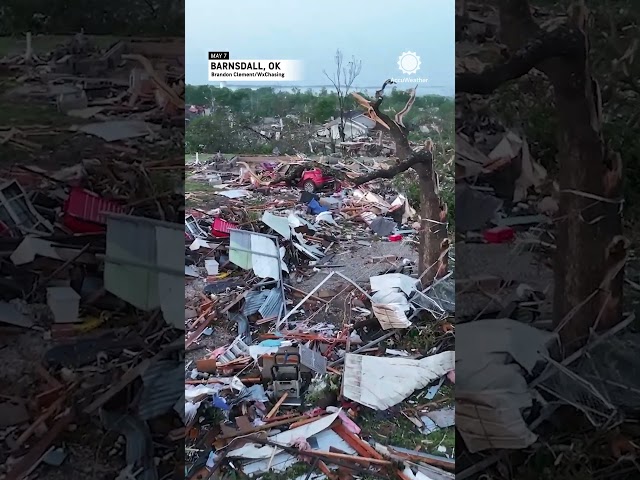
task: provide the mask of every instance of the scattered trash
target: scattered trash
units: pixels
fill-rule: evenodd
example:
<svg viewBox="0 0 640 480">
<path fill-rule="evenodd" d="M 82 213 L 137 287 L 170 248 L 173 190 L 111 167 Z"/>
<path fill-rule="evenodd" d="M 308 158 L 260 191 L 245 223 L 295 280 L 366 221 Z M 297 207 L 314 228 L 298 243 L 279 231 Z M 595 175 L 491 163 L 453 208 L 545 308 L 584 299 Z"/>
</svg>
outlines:
<svg viewBox="0 0 640 480">
<path fill-rule="evenodd" d="M 181 380 L 184 351 L 182 305 L 184 278 L 174 252 L 182 249 L 183 159 L 184 131 L 172 127 L 185 121 L 180 104 L 185 95 L 179 44 L 130 38 L 99 47 L 100 40 L 81 33 L 62 41 L 49 51 L 34 52 L 31 47 L 32 35 L 26 34 L 28 55 L 8 55 L 2 59 L 3 82 L 16 87 L 3 92 L 5 102 L 37 114 L 13 118 L 10 127 L 0 127 L 0 140 L 7 158 L 17 159 L 4 164 L 0 176 L 0 235 L 3 245 L 0 321 L 3 361 L 6 365 L 0 407 L 0 435 L 4 444 L 0 477 L 16 479 L 64 475 L 69 465 L 79 466 L 79 476 L 103 475 L 87 464 L 89 458 L 113 478 L 157 479 L 174 470 L 173 453 L 183 440 L 185 411 Z M 144 84 L 144 77 L 131 71 L 142 64 L 153 81 Z M 163 105 L 157 99 L 160 89 L 169 102 Z M 129 76 L 139 79 L 129 85 Z"/>
<path fill-rule="evenodd" d="M 200 154 L 198 164 L 191 164 L 192 178 L 204 183 L 210 174 L 219 172 L 222 182 L 211 192 L 194 194 L 191 200 L 202 202 L 185 213 L 185 267 L 186 297 L 185 332 L 188 357 L 194 359 L 184 371 L 188 437 L 186 450 L 193 449 L 188 472 L 209 475 L 223 467 L 249 475 L 270 471 L 281 472 L 299 461 L 301 451 L 315 458 L 328 478 L 337 467 L 363 473 L 389 468 L 400 474 L 387 455 L 380 454 L 366 441 L 360 421 L 368 411 L 371 415 L 410 405 L 413 397 L 433 399 L 454 371 L 453 335 L 444 336 L 437 350 L 402 346 L 412 332 L 438 330 L 437 323 L 455 313 L 452 272 L 424 287 L 418 280 L 415 249 L 410 245 L 419 235 L 410 222 L 419 219 L 414 208 L 386 182 L 352 189 L 347 175 L 338 188 L 325 179 L 343 174 L 337 171 L 312 187 L 307 181 L 323 169 L 329 172 L 338 167 L 324 159 L 255 156 L 241 156 L 236 168 L 218 155 L 208 160 Z M 213 453 L 196 447 L 204 441 L 213 446 Z M 224 192 L 244 191 L 241 200 Z M 288 172 L 296 173 L 291 181 L 285 178 Z M 359 169 L 353 161 L 348 168 Z"/>
</svg>

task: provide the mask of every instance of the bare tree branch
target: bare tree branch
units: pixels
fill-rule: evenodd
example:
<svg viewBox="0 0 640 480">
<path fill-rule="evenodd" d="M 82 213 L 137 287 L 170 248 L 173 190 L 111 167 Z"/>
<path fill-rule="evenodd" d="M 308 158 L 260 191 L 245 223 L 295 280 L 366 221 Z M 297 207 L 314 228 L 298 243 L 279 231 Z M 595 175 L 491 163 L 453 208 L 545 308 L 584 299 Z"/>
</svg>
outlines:
<svg viewBox="0 0 640 480">
<path fill-rule="evenodd" d="M 351 180 L 356 186 L 358 186 L 376 179 L 390 179 L 401 173 L 406 171 L 418 164 L 424 163 L 426 164 L 432 160 L 432 153 L 427 151 L 423 151 L 414 154 L 404 161 L 390 168 L 374 171 Z"/>
<path fill-rule="evenodd" d="M 387 129 L 390 129 L 390 126 L 378 116 L 374 108 L 370 102 L 366 99 L 357 93 L 352 93 L 352 95 L 361 106 L 366 109 L 366 115 L 370 118 L 383 126 Z"/>
<path fill-rule="evenodd" d="M 336 71 L 333 77 L 328 74 L 325 69 L 323 72 L 333 85 L 338 97 L 338 103 L 340 118 L 339 131 L 341 140 L 344 141 L 345 137 L 344 129 L 345 125 L 345 99 L 351 88 L 356 77 L 360 74 L 362 66 L 362 62 L 353 57 L 351 61 L 345 66 L 343 64 L 343 53 L 338 49 L 335 56 Z"/>
<path fill-rule="evenodd" d="M 556 31 L 540 35 L 517 52 L 504 63 L 488 67 L 480 73 L 464 73 L 456 75 L 456 91 L 461 93 L 488 94 L 507 82 L 518 79 L 546 60 L 559 57 L 574 58 L 583 54 L 584 48 L 584 37 L 581 31 L 571 28 L 558 28 Z"/>
<path fill-rule="evenodd" d="M 393 84 L 397 83 L 390 79 L 387 79 L 384 83 L 380 90 L 377 90 L 375 93 L 375 98 L 377 99 L 382 98 L 384 91 L 387 85 L 392 84 Z"/>
<path fill-rule="evenodd" d="M 403 120 L 406 115 L 410 110 L 415 102 L 417 89 L 417 85 L 411 92 L 410 97 L 407 102 L 404 108 L 399 112 L 395 116 L 395 122 L 404 127 L 405 127 Z"/>
<path fill-rule="evenodd" d="M 410 147 L 406 127 L 397 121 L 399 114 L 401 118 L 409 111 L 415 100 L 416 89 L 413 90 L 412 95 L 403 109 L 396 117 L 396 121 L 392 120 L 385 114 L 380 111 L 385 87 L 392 82 L 387 79 L 381 89 L 376 92 L 376 100 L 371 102 L 356 92 L 351 94 L 361 106 L 366 109 L 366 115 L 373 120 L 387 128 L 396 144 L 396 149 L 402 161 L 391 168 L 372 172 L 356 178 L 352 180 L 357 186 L 376 179 L 384 178 L 389 179 L 411 168 L 421 165 L 425 170 L 420 173 L 426 177 L 431 177 L 433 173 L 432 168 L 432 143 L 430 142 L 426 149 L 418 153 L 414 153 Z"/>
<path fill-rule="evenodd" d="M 385 82 L 384 86 L 376 93 L 380 96 L 374 101 L 369 101 L 357 93 L 352 93 L 352 95 L 361 106 L 367 110 L 368 117 L 386 127 L 396 144 L 396 152 L 399 158 L 406 159 L 413 153 L 410 147 L 408 139 L 408 132 L 406 128 L 393 120 L 387 115 L 379 110 L 383 100 L 383 91 L 388 82 Z"/>
</svg>

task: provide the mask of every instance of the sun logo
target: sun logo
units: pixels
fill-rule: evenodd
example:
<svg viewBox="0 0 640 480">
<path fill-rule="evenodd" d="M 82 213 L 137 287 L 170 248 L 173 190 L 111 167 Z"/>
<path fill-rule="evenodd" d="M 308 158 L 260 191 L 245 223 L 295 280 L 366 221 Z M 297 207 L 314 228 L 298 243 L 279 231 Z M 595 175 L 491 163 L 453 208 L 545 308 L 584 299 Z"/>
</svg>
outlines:
<svg viewBox="0 0 640 480">
<path fill-rule="evenodd" d="M 399 68 L 404 74 L 409 75 L 416 73 L 420 69 L 421 61 L 419 56 L 414 52 L 408 51 L 404 52 L 399 56 L 398 63 Z"/>
</svg>

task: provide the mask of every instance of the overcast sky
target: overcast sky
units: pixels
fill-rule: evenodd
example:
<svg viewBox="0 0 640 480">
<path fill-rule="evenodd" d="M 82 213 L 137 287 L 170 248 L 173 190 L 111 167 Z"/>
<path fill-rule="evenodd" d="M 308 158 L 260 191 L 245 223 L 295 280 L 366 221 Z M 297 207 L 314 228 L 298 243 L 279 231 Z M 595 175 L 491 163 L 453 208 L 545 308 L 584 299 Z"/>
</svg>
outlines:
<svg viewBox="0 0 640 480">
<path fill-rule="evenodd" d="M 455 62 L 454 0 L 326 0 L 311 2 L 300 0 L 186 0 L 185 26 L 186 36 L 186 79 L 189 84 L 208 84 L 207 51 L 229 51 L 232 59 L 290 59 L 304 61 L 304 79 L 299 85 L 323 85 L 329 83 L 323 73 L 323 68 L 332 73 L 336 48 L 342 50 L 347 60 L 354 56 L 362 61 L 362 71 L 355 84 L 362 87 L 381 85 L 386 78 L 402 76 L 397 64 L 400 53 L 413 50 L 421 59 L 421 67 L 416 75 L 428 79 L 425 85 L 432 88 L 443 89 L 452 94 L 454 90 Z"/>
</svg>

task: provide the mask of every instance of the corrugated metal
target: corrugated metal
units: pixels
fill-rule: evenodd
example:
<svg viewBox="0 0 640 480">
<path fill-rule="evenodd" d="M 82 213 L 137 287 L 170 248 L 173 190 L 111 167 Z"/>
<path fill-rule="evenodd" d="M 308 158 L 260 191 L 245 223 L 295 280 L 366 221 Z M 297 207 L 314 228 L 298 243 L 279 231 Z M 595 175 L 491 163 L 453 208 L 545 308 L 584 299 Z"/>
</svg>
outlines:
<svg viewBox="0 0 640 480">
<path fill-rule="evenodd" d="M 101 417 L 104 427 L 110 431 L 118 432 L 125 436 L 126 442 L 126 462 L 133 469 L 141 468 L 143 470 L 135 477 L 140 480 L 158 480 L 158 473 L 154 461 L 154 445 L 150 430 L 146 422 L 137 417 L 131 415 L 105 410 L 101 410 Z"/>
<path fill-rule="evenodd" d="M 175 406 L 176 402 L 184 393 L 183 387 L 184 375 L 184 363 L 168 360 L 162 360 L 151 365 L 142 376 L 143 384 L 144 384 L 139 406 L 139 417 L 143 420 L 148 420 L 164 414 L 169 411 Z"/>
<path fill-rule="evenodd" d="M 257 313 L 262 305 L 268 297 L 271 291 L 267 290 L 264 290 L 262 291 L 252 291 L 247 294 L 245 298 L 245 304 L 243 308 L 242 313 L 247 316 Z"/>
<path fill-rule="evenodd" d="M 251 343 L 250 327 L 248 319 L 246 315 L 240 312 L 234 312 L 229 314 L 229 319 L 237 324 L 239 337 L 244 341 L 248 343 Z"/>
<path fill-rule="evenodd" d="M 263 318 L 269 318 L 277 316 L 281 309 L 283 303 L 282 292 L 280 288 L 275 288 L 270 291 L 268 296 L 265 300 L 263 305 L 259 309 L 258 311 Z"/>
</svg>

